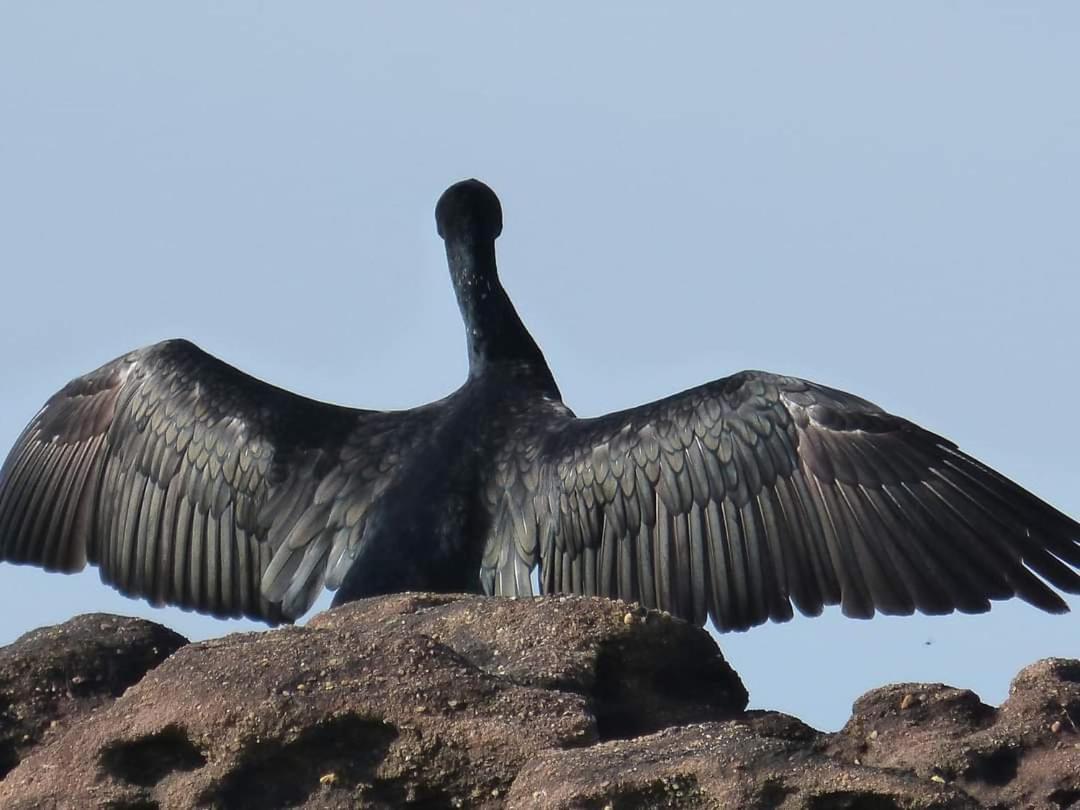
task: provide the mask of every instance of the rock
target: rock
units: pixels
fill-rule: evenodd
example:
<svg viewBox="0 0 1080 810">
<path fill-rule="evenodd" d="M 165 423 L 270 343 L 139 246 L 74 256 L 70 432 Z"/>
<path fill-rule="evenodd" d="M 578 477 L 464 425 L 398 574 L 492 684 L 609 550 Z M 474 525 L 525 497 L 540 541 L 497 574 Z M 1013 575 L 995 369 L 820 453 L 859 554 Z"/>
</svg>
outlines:
<svg viewBox="0 0 1080 810">
<path fill-rule="evenodd" d="M 706 631 L 623 602 L 565 596 L 522 600 L 405 593 L 353 603 L 317 616 L 309 624 L 183 646 L 115 700 L 123 685 L 103 693 L 92 714 L 58 713 L 66 722 L 17 749 L 22 760 L 0 784 L 0 808 L 106 807 L 119 810 L 214 808 L 600 808 L 875 808 L 917 810 L 991 807 L 1080 808 L 1080 661 L 1047 660 L 1028 667 L 1015 678 L 1009 699 L 998 709 L 985 705 L 970 691 L 938 685 L 903 684 L 877 689 L 857 700 L 852 718 L 841 732 L 825 735 L 784 714 L 745 710 L 747 693 Z M 0 653 L 0 672 L 16 647 L 26 660 L 37 636 L 80 639 L 78 650 L 136 648 L 118 629 L 152 624 L 95 615 L 30 635 Z M 5 688 L 33 692 L 42 670 L 24 666 Z M 28 657 L 40 662 L 65 646 L 54 641 Z"/>
<path fill-rule="evenodd" d="M 587 698 L 601 739 L 634 735 L 682 723 L 731 717 L 744 711 L 749 696 L 739 678 L 723 658 L 714 639 L 703 630 L 663 614 L 611 600 L 569 596 L 535 599 L 483 599 L 431 594 L 404 594 L 349 604 L 313 617 L 309 628 L 338 629 L 359 624 L 376 624 L 437 639 L 489 674 L 526 686 L 577 693 Z M 626 614 L 635 616 L 633 624 L 625 621 Z"/>
<path fill-rule="evenodd" d="M 439 595 L 405 595 L 355 602 L 318 617 L 307 627 L 237 635 L 184 647 L 113 704 L 32 755 L 0 783 L 0 807 L 105 806 L 120 808 L 215 806 L 231 808 L 298 807 L 500 807 L 521 766 L 548 749 L 579 748 L 607 738 L 695 718 L 713 719 L 738 715 L 746 705 L 746 692 L 705 631 L 649 613 L 630 626 L 624 622 L 627 605 L 596 599 L 499 600 Z"/>
<path fill-rule="evenodd" d="M 71 725 L 117 697 L 186 642 L 183 637 L 153 622 L 104 614 L 87 614 L 56 626 L 44 627 L 25 634 L 13 643 L 0 648 L 0 780 L 18 764 L 26 752 L 42 742 L 56 737 Z"/>
<path fill-rule="evenodd" d="M 822 736 L 790 718 L 770 713 L 743 720 L 678 727 L 630 740 L 601 743 L 579 751 L 548 751 L 525 765 L 515 781 L 506 807 L 542 810 L 670 808 L 848 808 L 904 808 L 908 810 L 974 810 L 980 806 L 962 792 L 906 773 L 848 765 L 816 751 Z"/>
<path fill-rule="evenodd" d="M 842 759 L 878 767 L 902 769 L 958 787 L 989 806 L 1060 810 L 1080 804 L 1080 661 L 1048 659 L 1026 667 L 1013 680 L 1008 699 L 997 709 L 983 704 L 973 692 L 940 685 L 901 684 L 870 691 L 856 702 L 852 718 L 831 740 L 827 751 Z M 917 701 L 903 710 L 903 694 L 916 695 Z"/>
</svg>

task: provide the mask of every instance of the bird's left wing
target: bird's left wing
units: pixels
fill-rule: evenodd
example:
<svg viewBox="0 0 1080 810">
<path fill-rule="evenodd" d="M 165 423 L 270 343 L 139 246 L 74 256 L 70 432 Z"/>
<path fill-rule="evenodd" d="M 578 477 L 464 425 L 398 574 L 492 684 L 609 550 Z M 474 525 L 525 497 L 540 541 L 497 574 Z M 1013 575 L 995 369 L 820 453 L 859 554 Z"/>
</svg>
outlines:
<svg viewBox="0 0 1080 810">
<path fill-rule="evenodd" d="M 358 550 L 369 507 L 394 476 L 397 463 L 424 434 L 430 410 L 379 412 L 346 408 L 310 400 L 255 379 L 181 339 L 134 351 L 72 381 L 48 400 L 17 441 L 0 473 L 0 560 L 71 572 L 81 570 L 88 562 L 100 566 L 102 578 L 126 594 L 222 616 L 246 616 L 272 622 L 299 617 L 312 603 L 324 584 L 337 588 Z"/>
<path fill-rule="evenodd" d="M 801 380 L 758 372 L 743 372 L 648 405 L 594 419 L 546 418 L 521 434 L 500 462 L 502 504 L 484 559 L 485 584 L 497 593 L 523 592 L 521 571 L 539 558 L 543 591 L 619 596 L 702 623 L 709 614 L 720 629 L 739 629 L 792 616 L 792 603 L 808 616 L 838 602 L 850 616 L 988 610 L 989 600 L 1018 596 L 1046 610 L 1062 612 L 1067 606 L 1047 583 L 1069 592 L 1080 593 L 1080 525 L 943 439 L 856 396 Z"/>
</svg>

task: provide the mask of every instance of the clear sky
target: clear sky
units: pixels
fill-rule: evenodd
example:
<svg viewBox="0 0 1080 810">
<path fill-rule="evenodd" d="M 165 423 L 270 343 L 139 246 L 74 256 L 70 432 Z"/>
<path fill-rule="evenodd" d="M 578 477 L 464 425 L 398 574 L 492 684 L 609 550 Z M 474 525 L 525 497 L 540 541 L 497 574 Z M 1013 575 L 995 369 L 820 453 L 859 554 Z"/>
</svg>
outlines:
<svg viewBox="0 0 1080 810">
<path fill-rule="evenodd" d="M 568 404 L 584 416 L 632 406 L 747 367 L 794 374 L 854 392 L 946 436 L 1075 517 L 1080 515 L 1078 331 L 1080 168 L 1080 6 L 1069 3 L 690 3 L 396 4 L 249 2 L 0 3 L 0 453 L 4 453 L 42 402 L 68 380 L 132 348 L 180 335 L 257 376 L 306 395 L 371 408 L 405 408 L 443 396 L 462 382 L 466 364 L 463 334 L 431 213 L 445 185 L 471 175 L 489 182 L 503 199 L 506 227 L 498 244 L 503 280 L 552 365 Z M 1080 656 L 1080 614 L 1052 618 L 1014 601 L 978 617 L 845 620 L 837 612 L 720 639 L 759 707 L 788 710 L 823 728 L 837 728 L 863 690 L 896 680 L 946 681 L 1000 702 L 1016 669 L 1044 655 Z M 0 564 L 0 644 L 34 627 L 95 609 L 148 616 L 196 639 L 249 628 L 126 600 L 98 582 L 96 571 L 69 578 Z"/>
</svg>

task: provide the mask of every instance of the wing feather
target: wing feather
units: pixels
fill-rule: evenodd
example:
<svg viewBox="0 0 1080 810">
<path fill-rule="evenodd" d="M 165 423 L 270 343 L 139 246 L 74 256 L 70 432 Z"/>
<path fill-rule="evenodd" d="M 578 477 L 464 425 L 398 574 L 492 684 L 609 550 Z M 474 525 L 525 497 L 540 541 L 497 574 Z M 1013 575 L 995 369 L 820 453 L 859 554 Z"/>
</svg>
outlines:
<svg viewBox="0 0 1080 810">
<path fill-rule="evenodd" d="M 708 615 L 708 580 L 709 576 L 706 547 L 707 543 L 702 506 L 695 502 L 685 520 L 687 536 L 686 541 L 689 553 L 691 614 L 695 622 L 703 624 Z"/>
<path fill-rule="evenodd" d="M 735 612 L 733 603 L 734 589 L 731 584 L 729 568 L 726 557 L 728 545 L 725 541 L 725 532 L 723 518 L 716 500 L 711 500 L 705 509 L 706 527 L 709 540 L 708 545 L 710 577 L 710 614 L 717 625 L 722 629 L 735 627 Z"/>
</svg>

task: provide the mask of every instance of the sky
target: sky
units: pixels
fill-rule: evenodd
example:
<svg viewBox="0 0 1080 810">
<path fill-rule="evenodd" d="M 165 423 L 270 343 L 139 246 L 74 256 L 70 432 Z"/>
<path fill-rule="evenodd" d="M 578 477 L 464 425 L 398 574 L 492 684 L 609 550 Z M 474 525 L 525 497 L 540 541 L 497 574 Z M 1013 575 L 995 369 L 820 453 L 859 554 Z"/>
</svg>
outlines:
<svg viewBox="0 0 1080 810">
<path fill-rule="evenodd" d="M 856 393 L 945 436 L 1074 517 L 1080 515 L 1080 436 L 1075 424 L 1080 193 L 1079 6 L 1067 3 L 692 3 L 396 4 L 251 2 L 86 4 L 59 1 L 0 5 L 0 455 L 48 396 L 69 380 L 133 348 L 181 336 L 252 374 L 310 397 L 368 408 L 406 408 L 442 397 L 462 383 L 467 365 L 463 333 L 431 213 L 439 193 L 454 180 L 476 176 L 503 199 L 505 226 L 498 248 L 502 280 L 545 353 L 570 407 L 583 417 L 623 409 L 750 367 L 796 375 Z M 1080 657 L 1080 613 L 1051 617 L 1013 600 L 982 616 L 845 619 L 838 612 L 720 637 L 721 648 L 748 685 L 753 706 L 792 712 L 818 728 L 837 729 L 863 691 L 893 681 L 947 682 L 999 703 L 1017 669 L 1046 655 Z M 0 563 L 0 642 L 89 610 L 146 616 L 196 639 L 256 628 L 127 600 L 100 583 L 94 570 L 70 578 Z"/>
</svg>

